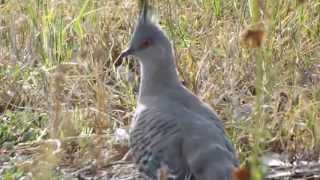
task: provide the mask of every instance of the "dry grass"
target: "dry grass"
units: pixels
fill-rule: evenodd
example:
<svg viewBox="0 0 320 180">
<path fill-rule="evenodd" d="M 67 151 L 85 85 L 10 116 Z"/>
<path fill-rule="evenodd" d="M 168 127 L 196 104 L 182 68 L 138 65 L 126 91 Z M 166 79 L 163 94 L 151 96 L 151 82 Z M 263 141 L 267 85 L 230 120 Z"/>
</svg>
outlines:
<svg viewBox="0 0 320 180">
<path fill-rule="evenodd" d="M 180 75 L 186 86 L 214 108 L 222 119 L 242 161 L 255 164 L 258 157 L 268 151 L 289 154 L 294 158 L 319 160 L 320 146 L 320 47 L 320 0 L 292 1 L 281 0 L 259 1 L 257 5 L 249 6 L 247 0 L 158 1 L 153 2 L 156 11 L 159 15 L 160 23 L 173 41 Z M 0 119 L 2 125 L 8 119 L 12 119 L 23 124 L 30 115 L 34 119 L 41 116 L 49 120 L 43 125 L 32 125 L 32 128 L 40 129 L 43 134 L 49 133 L 51 138 L 63 139 L 69 137 L 92 134 L 109 135 L 112 142 L 114 131 L 118 128 L 128 129 L 135 106 L 139 80 L 139 68 L 137 62 L 129 60 L 117 69 L 113 66 L 116 56 L 125 48 L 136 21 L 138 11 L 137 1 L 59 0 L 11 0 L 0 5 L 0 111 Z M 11 142 L 15 145 L 25 140 L 5 138 L 15 136 L 18 125 L 8 123 L 7 127 L 0 125 L 2 149 L 5 143 Z M 30 140 L 48 138 L 37 131 Z M 58 163 L 58 160 L 50 156 L 48 159 Z M 99 152 L 94 158 L 99 159 Z M 22 132 L 16 136 L 24 136 Z"/>
</svg>

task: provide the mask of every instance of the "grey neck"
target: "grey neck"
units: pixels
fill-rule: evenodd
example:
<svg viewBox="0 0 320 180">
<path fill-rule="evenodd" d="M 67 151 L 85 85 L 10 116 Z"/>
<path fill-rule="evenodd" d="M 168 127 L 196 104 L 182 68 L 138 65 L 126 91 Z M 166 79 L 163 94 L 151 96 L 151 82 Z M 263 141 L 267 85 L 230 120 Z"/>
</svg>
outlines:
<svg viewBox="0 0 320 180">
<path fill-rule="evenodd" d="M 173 89 L 179 89 L 182 85 L 179 80 L 178 74 L 176 68 L 172 54 L 171 56 L 164 59 L 155 59 L 141 60 L 141 79 L 139 93 L 139 102 L 145 104 L 147 99 L 157 97 L 163 93 Z"/>
</svg>

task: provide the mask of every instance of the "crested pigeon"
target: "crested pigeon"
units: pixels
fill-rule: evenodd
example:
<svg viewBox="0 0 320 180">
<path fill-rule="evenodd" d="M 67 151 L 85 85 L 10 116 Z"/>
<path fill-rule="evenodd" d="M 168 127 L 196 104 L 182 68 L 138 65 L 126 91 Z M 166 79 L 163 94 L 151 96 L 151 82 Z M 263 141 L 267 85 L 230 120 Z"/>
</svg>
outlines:
<svg viewBox="0 0 320 180">
<path fill-rule="evenodd" d="M 174 58 L 173 49 L 169 40 L 165 33 L 155 21 L 146 0 L 142 1 L 142 9 L 130 43 L 128 48 L 121 53 L 118 60 L 130 55 L 134 56 L 138 59 L 141 66 L 141 80 L 139 90 L 138 103 L 135 115 L 132 124 L 129 141 L 134 160 L 142 174 L 146 175 L 147 178 L 152 180 L 159 179 L 159 170 L 165 167 L 168 169 L 168 179 L 173 180 L 229 180 L 233 179 L 233 170 L 238 167 L 239 163 L 235 153 L 235 149 L 227 137 L 222 123 L 212 109 L 196 97 L 196 96 L 183 86 L 179 79 Z"/>
</svg>

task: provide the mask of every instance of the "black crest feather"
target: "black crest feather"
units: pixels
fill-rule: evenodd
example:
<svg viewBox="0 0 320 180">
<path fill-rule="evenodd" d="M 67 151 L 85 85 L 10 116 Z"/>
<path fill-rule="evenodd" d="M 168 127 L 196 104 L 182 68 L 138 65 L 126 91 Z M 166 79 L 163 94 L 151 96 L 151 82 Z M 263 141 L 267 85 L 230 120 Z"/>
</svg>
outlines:
<svg viewBox="0 0 320 180">
<path fill-rule="evenodd" d="M 139 0 L 140 4 L 139 3 L 140 12 L 140 16 L 139 21 L 142 22 L 151 21 L 151 20 L 153 16 L 153 11 L 151 7 L 148 2 L 148 0 Z"/>
</svg>

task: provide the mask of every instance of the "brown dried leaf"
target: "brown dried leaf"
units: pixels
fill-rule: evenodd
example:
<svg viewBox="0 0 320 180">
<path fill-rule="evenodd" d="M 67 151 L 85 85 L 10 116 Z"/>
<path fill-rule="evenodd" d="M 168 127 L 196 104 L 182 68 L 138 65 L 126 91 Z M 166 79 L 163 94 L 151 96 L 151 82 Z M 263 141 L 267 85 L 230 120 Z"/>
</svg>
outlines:
<svg viewBox="0 0 320 180">
<path fill-rule="evenodd" d="M 241 42 L 242 46 L 246 47 L 247 48 L 257 48 L 261 47 L 262 43 L 266 36 L 266 32 L 263 23 L 258 23 L 257 25 L 250 27 L 245 30 L 241 33 Z"/>
<path fill-rule="evenodd" d="M 235 180 L 250 180 L 251 176 L 250 171 L 250 169 L 244 168 L 237 168 L 239 169 L 235 169 L 233 172 L 233 174 L 235 178 Z"/>
</svg>

